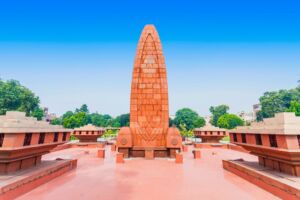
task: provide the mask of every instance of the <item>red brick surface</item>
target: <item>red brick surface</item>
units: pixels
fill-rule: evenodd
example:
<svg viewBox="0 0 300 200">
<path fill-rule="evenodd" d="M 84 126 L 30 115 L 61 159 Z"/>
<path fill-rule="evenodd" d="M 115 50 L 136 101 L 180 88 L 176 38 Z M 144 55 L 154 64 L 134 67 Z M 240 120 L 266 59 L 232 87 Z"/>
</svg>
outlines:
<svg viewBox="0 0 300 200">
<path fill-rule="evenodd" d="M 117 153 L 116 156 L 116 163 L 124 163 L 124 154 L 122 153 Z"/>
<path fill-rule="evenodd" d="M 182 164 L 183 162 L 183 154 L 178 152 L 177 151 L 175 158 L 175 163 L 178 164 Z"/>
<path fill-rule="evenodd" d="M 198 149 L 194 149 L 193 152 L 194 159 L 200 159 L 201 157 L 201 151 Z"/>
<path fill-rule="evenodd" d="M 167 75 L 165 62 L 162 50 L 162 46 L 157 31 L 153 25 L 146 25 L 143 30 L 138 44 L 136 54 L 132 76 L 130 104 L 130 128 L 126 127 L 121 128 L 118 135 L 117 144 L 118 148 L 123 151 L 127 148 L 131 153 L 125 153 L 126 158 L 129 154 L 133 156 L 137 153 L 131 151 L 134 148 L 144 148 L 139 151 L 144 151 L 147 149 L 155 150 L 164 148 L 167 151 L 172 148 L 181 149 L 181 140 L 179 131 L 173 130 L 174 128 L 169 129 L 169 115 L 168 92 Z M 149 159 L 153 154 L 149 152 L 141 152 Z"/>
<path fill-rule="evenodd" d="M 162 50 L 162 46 L 156 29 L 151 25 L 146 25 L 142 33 L 138 45 L 135 59 L 133 72 L 132 76 L 131 93 L 130 118 L 130 125 L 133 137 L 134 146 L 152 147 L 156 146 L 161 147 L 165 146 L 165 136 L 169 127 L 168 96 L 168 90 L 165 61 Z"/>
<path fill-rule="evenodd" d="M 300 193 L 299 189 L 290 185 L 286 184 L 286 180 L 285 182 L 283 178 L 280 178 L 283 180 L 273 178 L 273 177 L 262 171 L 259 171 L 255 169 L 251 169 L 250 167 L 235 163 L 234 161 L 227 160 L 223 160 L 223 168 L 237 175 L 258 186 L 283 199 L 289 200 L 293 200 L 300 199 Z"/>
<path fill-rule="evenodd" d="M 97 157 L 100 158 L 105 158 L 105 149 L 103 148 L 104 149 L 99 149 L 97 153 Z"/>
</svg>

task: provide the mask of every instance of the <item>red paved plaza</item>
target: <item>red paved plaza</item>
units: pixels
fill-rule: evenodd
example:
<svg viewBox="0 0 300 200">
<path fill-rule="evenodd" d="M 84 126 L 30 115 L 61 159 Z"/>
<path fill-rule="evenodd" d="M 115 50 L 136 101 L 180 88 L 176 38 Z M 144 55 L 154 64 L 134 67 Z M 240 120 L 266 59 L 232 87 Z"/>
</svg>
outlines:
<svg viewBox="0 0 300 200">
<path fill-rule="evenodd" d="M 244 200 L 251 199 L 278 199 L 277 197 L 239 177 L 223 169 L 222 164 L 222 159 L 228 159 L 243 158 L 250 161 L 257 161 L 256 157 L 251 155 L 235 151 L 223 149 L 202 149 L 202 158 L 198 160 L 193 159 L 192 151 L 194 149 L 190 147 L 188 152 L 184 152 L 184 164 L 175 164 L 173 159 L 162 158 L 164 159 L 146 160 L 141 158 L 127 159 L 124 164 L 115 164 L 115 152 L 111 152 L 109 146 L 106 146 L 106 159 L 99 159 L 96 155 L 96 149 L 72 148 L 48 154 L 44 159 L 55 159 L 56 157 L 69 158 L 78 158 L 78 168 L 67 173 L 41 186 L 22 196 L 18 199 L 28 200 L 35 199 L 99 199 L 103 200 L 122 199 L 138 200 L 157 199 L 170 199 L 174 200 L 189 199 L 240 199 Z M 89 154 L 85 153 L 89 150 Z"/>
</svg>

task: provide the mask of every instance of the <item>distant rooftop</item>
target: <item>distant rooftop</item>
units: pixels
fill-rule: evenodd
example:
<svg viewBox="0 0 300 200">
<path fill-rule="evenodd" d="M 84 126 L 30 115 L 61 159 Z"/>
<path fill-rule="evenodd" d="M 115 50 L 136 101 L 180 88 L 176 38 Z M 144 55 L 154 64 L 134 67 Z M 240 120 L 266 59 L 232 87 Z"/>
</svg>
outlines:
<svg viewBox="0 0 300 200">
<path fill-rule="evenodd" d="M 4 115 L 0 116 L 0 133 L 19 133 L 32 132 L 30 133 L 39 132 L 69 132 L 73 131 L 70 129 L 66 129 L 59 125 L 52 125 L 47 122 L 43 121 L 38 121 L 36 118 L 32 117 L 27 117 L 25 113 L 24 112 L 14 111 L 9 111 Z"/>
<path fill-rule="evenodd" d="M 199 128 L 195 128 L 194 131 L 227 131 L 227 130 L 222 128 L 216 127 L 212 125 L 209 123 L 208 123 L 203 127 Z"/>
<path fill-rule="evenodd" d="M 249 126 L 240 126 L 235 129 L 234 129 L 229 132 L 244 133 L 251 133 L 270 134 L 274 134 L 283 135 L 281 134 L 290 135 L 299 135 L 300 133 L 300 117 L 295 117 L 295 113 L 289 112 L 282 112 L 284 113 L 279 113 L 275 114 L 275 117 L 271 118 L 267 118 L 260 122 L 254 122 Z"/>
<path fill-rule="evenodd" d="M 73 129 L 76 131 L 102 131 L 106 130 L 102 127 L 98 127 L 91 124 L 86 125 L 78 128 Z"/>
</svg>

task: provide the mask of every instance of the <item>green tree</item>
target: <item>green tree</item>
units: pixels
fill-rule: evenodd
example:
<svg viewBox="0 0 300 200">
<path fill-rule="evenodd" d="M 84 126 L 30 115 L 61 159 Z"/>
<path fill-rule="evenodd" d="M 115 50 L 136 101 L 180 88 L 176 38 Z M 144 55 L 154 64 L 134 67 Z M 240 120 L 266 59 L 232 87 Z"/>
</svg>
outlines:
<svg viewBox="0 0 300 200">
<path fill-rule="evenodd" d="M 221 105 L 217 106 L 211 106 L 210 109 L 209 109 L 212 115 L 212 118 L 210 122 L 213 126 L 217 126 L 218 120 L 222 115 L 227 114 L 228 110 L 229 110 L 229 106 L 225 105 Z"/>
<path fill-rule="evenodd" d="M 104 134 L 102 136 L 103 138 L 116 137 L 117 135 L 117 131 L 115 130 L 106 130 Z"/>
<path fill-rule="evenodd" d="M 240 126 L 244 125 L 244 121 L 239 117 L 237 115 L 231 114 L 225 114 L 223 115 L 218 119 L 217 126 L 221 128 L 232 129 L 238 126 Z"/>
<path fill-rule="evenodd" d="M 112 126 L 112 122 L 113 118 L 109 115 L 106 114 L 104 115 L 97 113 L 92 113 L 91 115 L 90 113 L 91 122 L 93 125 L 98 126 L 104 127 L 111 126 Z"/>
<path fill-rule="evenodd" d="M 261 109 L 262 117 L 265 118 L 274 117 L 275 113 L 283 112 L 287 110 L 290 106 L 290 102 L 297 99 L 297 95 L 294 91 L 296 90 L 280 90 L 277 92 L 265 92 L 263 96 L 259 98 L 260 103 L 261 105 Z M 299 99 L 299 95 L 298 93 L 298 97 Z"/>
<path fill-rule="evenodd" d="M 206 123 L 205 119 L 199 116 L 194 122 L 194 126 L 195 128 L 199 128 L 205 126 Z"/>
<path fill-rule="evenodd" d="M 259 98 L 259 99 L 261 106 L 261 115 L 263 118 L 267 118 L 274 117 L 275 113 L 283 112 L 290 108 L 292 100 L 293 101 L 300 101 L 300 88 L 294 88 L 296 89 L 286 90 L 282 90 L 270 92 L 265 92 L 264 95 Z"/>
<path fill-rule="evenodd" d="M 174 123 L 177 127 L 181 128 L 180 124 L 184 125 L 187 130 L 193 130 L 195 127 L 195 125 L 200 126 L 203 124 L 202 119 L 204 120 L 203 118 L 199 117 L 198 113 L 189 108 L 185 108 L 178 110 L 175 115 L 174 122 Z"/>
<path fill-rule="evenodd" d="M 78 109 L 77 107 L 75 111 L 76 113 L 79 112 L 89 113 L 89 110 L 87 105 L 85 104 L 84 104 Z"/>
<path fill-rule="evenodd" d="M 64 127 L 69 128 L 74 128 L 83 126 L 89 124 L 90 122 L 88 114 L 84 112 L 78 112 L 71 116 L 63 119 L 62 123 Z"/>
<path fill-rule="evenodd" d="M 194 137 L 194 133 L 192 129 L 190 129 L 190 130 L 186 128 L 186 124 L 179 124 L 180 133 L 182 137 Z"/>
<path fill-rule="evenodd" d="M 169 127 L 176 126 L 175 121 L 175 120 L 169 117 Z"/>
<path fill-rule="evenodd" d="M 15 111 L 13 110 L 25 112 L 27 116 L 31 116 L 33 111 L 39 109 L 39 104 L 40 102 L 39 97 L 35 96 L 35 94 L 31 91 L 25 87 L 21 85 L 18 81 L 14 80 L 4 81 L 0 80 L 0 115 L 2 115 L 6 113 L 6 111 Z"/>
<path fill-rule="evenodd" d="M 62 119 L 60 118 L 56 118 L 52 120 L 51 120 L 50 124 L 55 125 L 62 125 Z"/>
<path fill-rule="evenodd" d="M 67 112 L 63 114 L 62 119 L 63 120 L 70 117 L 74 115 L 75 114 L 71 111 L 67 111 Z"/>
<path fill-rule="evenodd" d="M 123 114 L 118 116 L 112 120 L 112 126 L 115 127 L 120 127 L 129 126 L 130 116 L 129 114 Z"/>
<path fill-rule="evenodd" d="M 286 111 L 289 112 L 293 112 L 297 115 L 295 116 L 300 116 L 300 102 L 298 101 L 291 101 L 290 106 Z"/>
<path fill-rule="evenodd" d="M 263 119 L 263 114 L 261 110 L 257 112 L 256 115 L 256 121 L 262 121 Z"/>
<path fill-rule="evenodd" d="M 38 119 L 36 120 L 42 120 L 42 119 L 44 116 L 44 110 L 41 108 L 37 108 L 34 110 L 33 111 L 31 115 L 36 118 Z"/>
</svg>

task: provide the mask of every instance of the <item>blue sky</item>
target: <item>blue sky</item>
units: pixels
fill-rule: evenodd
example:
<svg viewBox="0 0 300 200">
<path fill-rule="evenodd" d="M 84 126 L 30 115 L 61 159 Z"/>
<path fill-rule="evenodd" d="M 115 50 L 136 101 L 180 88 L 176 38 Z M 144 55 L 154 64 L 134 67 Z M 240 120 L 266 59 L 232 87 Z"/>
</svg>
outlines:
<svg viewBox="0 0 300 200">
<path fill-rule="evenodd" d="M 260 1 L 256 0 L 248 1 L 190 1 L 139 1 L 56 1 L 17 1 L 0 1 L 0 78 L 5 79 L 16 79 L 39 95 L 42 105 L 49 107 L 50 111 L 60 114 L 68 110 L 72 110 L 84 103 L 88 103 L 90 110 L 115 115 L 128 112 L 131 75 L 136 45 L 143 26 L 148 23 L 155 24 L 162 41 L 167 64 L 170 102 L 170 114 L 174 114 L 178 108 L 189 107 L 197 111 L 203 116 L 207 115 L 209 106 L 225 103 L 231 107 L 231 112 L 251 111 L 252 106 L 265 91 L 294 88 L 300 76 L 300 3 L 296 1 Z"/>
</svg>

